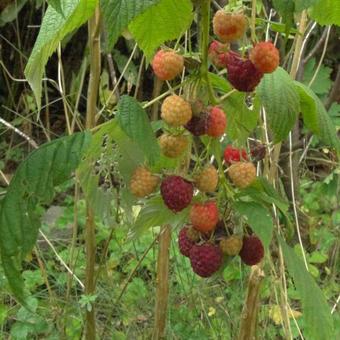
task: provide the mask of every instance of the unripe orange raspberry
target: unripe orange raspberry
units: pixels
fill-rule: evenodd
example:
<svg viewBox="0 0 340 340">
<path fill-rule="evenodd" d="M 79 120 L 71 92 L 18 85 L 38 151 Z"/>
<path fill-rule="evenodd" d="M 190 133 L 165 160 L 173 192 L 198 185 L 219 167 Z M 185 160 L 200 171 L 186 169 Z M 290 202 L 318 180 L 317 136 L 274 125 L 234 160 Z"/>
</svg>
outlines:
<svg viewBox="0 0 340 340">
<path fill-rule="evenodd" d="M 239 253 L 242 248 L 243 242 L 241 237 L 236 235 L 229 236 L 231 237 L 221 239 L 219 244 L 222 251 L 224 253 L 230 256 L 234 256 L 239 254 Z"/>
<path fill-rule="evenodd" d="M 136 168 L 135 172 L 134 172 L 130 181 L 130 190 L 135 196 L 140 197 L 144 197 L 149 195 L 153 192 L 154 192 L 159 182 L 159 178 L 151 173 L 147 168 L 143 166 L 140 166 Z"/>
<path fill-rule="evenodd" d="M 256 178 L 256 169 L 254 165 L 250 162 L 240 162 L 232 164 L 229 168 L 228 173 L 228 174 L 231 180 L 235 186 L 240 188 L 244 188 L 250 185 Z"/>
<path fill-rule="evenodd" d="M 190 212 L 190 220 L 194 228 L 203 233 L 205 233 L 214 230 L 218 221 L 218 209 L 216 204 L 213 200 L 209 202 L 206 202 L 202 204 L 197 203 L 192 205 Z"/>
<path fill-rule="evenodd" d="M 251 50 L 249 58 L 253 63 L 258 70 L 264 73 L 271 73 L 276 70 L 279 65 L 280 58 L 278 49 L 270 42 L 261 42 L 256 44 L 254 48 Z"/>
<path fill-rule="evenodd" d="M 192 115 L 191 105 L 179 96 L 175 95 L 171 95 L 166 98 L 163 103 L 161 109 L 161 116 L 164 121 L 168 124 L 172 126 L 177 127 L 184 125 L 191 119 Z"/>
<path fill-rule="evenodd" d="M 209 113 L 208 120 L 208 124 L 207 134 L 212 137 L 220 137 L 224 134 L 227 124 L 226 116 L 223 110 L 217 106 L 213 106 L 215 107 L 212 107 Z"/>
<path fill-rule="evenodd" d="M 203 192 L 214 192 L 216 189 L 218 182 L 218 173 L 216 169 L 213 165 L 207 165 L 195 178 L 195 184 L 198 189 Z"/>
<path fill-rule="evenodd" d="M 152 67 L 154 72 L 160 80 L 171 80 L 173 79 L 182 72 L 184 65 L 184 60 L 183 56 L 179 55 L 173 51 L 169 51 L 159 50 L 155 55 L 152 62 Z"/>
<path fill-rule="evenodd" d="M 247 28 L 247 20 L 243 13 L 238 14 L 236 13 L 228 13 L 223 10 L 220 10 L 215 13 L 213 20 L 213 29 L 214 33 L 221 41 L 225 42 L 229 42 L 237 40 L 242 38 Z"/>
<path fill-rule="evenodd" d="M 176 135 L 171 135 L 167 133 L 165 133 L 159 138 L 159 142 L 162 153 L 166 156 L 170 158 L 176 158 L 183 154 L 183 152 L 187 149 L 188 145 L 188 139 L 186 136 L 182 135 L 174 136 Z"/>
</svg>

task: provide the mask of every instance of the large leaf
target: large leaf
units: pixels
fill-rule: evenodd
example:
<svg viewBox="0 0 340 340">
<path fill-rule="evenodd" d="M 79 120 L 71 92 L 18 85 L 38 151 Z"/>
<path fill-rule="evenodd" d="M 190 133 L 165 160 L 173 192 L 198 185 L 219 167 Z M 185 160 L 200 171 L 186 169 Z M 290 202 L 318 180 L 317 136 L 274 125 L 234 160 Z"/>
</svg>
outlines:
<svg viewBox="0 0 340 340">
<path fill-rule="evenodd" d="M 63 13 L 62 10 L 62 0 L 47 0 L 48 4 L 53 7 L 56 11 L 62 14 Z"/>
<path fill-rule="evenodd" d="M 313 6 L 310 14 L 313 19 L 318 23 L 321 25 L 336 25 L 340 26 L 340 1 L 336 0 L 321 0 L 314 6 Z"/>
<path fill-rule="evenodd" d="M 121 0 L 101 0 L 101 4 L 106 34 L 107 32 L 107 46 L 109 50 L 113 47 L 122 31 L 127 28 L 129 23 L 136 17 L 148 8 L 153 5 L 157 4 L 161 0 L 141 0 L 137 1 Z"/>
<path fill-rule="evenodd" d="M 133 98 L 126 95 L 121 97 L 120 101 L 119 101 L 117 117 L 120 125 L 123 130 L 141 149 L 151 164 L 154 164 L 158 160 L 160 155 L 160 151 L 158 143 L 153 131 L 146 112 L 141 106 L 138 101 Z"/>
<path fill-rule="evenodd" d="M 297 12 L 301 12 L 301 11 L 310 7 L 320 2 L 322 3 L 325 1 L 323 0 L 294 0 L 295 4 L 295 11 Z"/>
<path fill-rule="evenodd" d="M 299 256 L 280 238 L 280 242 L 283 252 L 284 257 L 288 270 L 294 281 L 294 284 L 300 296 L 302 304 L 305 328 L 304 331 L 306 339 L 315 340 L 335 339 L 332 316 L 329 307 L 321 289 L 317 285 L 311 275 L 307 271 L 303 262 Z"/>
<path fill-rule="evenodd" d="M 156 48 L 166 41 L 176 39 L 188 29 L 193 19 L 192 8 L 192 2 L 189 0 L 161 0 L 157 5 L 150 7 L 143 13 L 133 20 L 129 27 L 129 29 L 139 46 L 143 51 L 147 58 L 150 59 Z"/>
<path fill-rule="evenodd" d="M 5 197 L 1 204 L 0 219 L 0 248 L 2 264 L 10 286 L 13 292 L 20 302 L 24 303 L 24 289 L 23 280 L 20 274 L 20 265 L 22 261 L 35 244 L 40 226 L 40 220 L 35 208 L 38 203 L 48 204 L 54 196 L 54 187 L 61 184 L 68 179 L 79 163 L 84 151 L 89 143 L 90 138 L 90 134 L 86 133 L 78 133 L 68 137 L 64 137 L 46 144 L 30 154 L 28 158 L 19 166 L 9 186 Z"/>
<path fill-rule="evenodd" d="M 273 227 L 273 223 L 272 218 L 269 213 L 267 209 L 263 206 L 257 203 L 253 202 L 243 202 L 239 201 L 234 204 L 234 207 L 236 210 L 238 212 L 246 218 L 250 226 L 257 235 L 259 236 L 263 243 L 265 248 L 268 249 L 272 238 Z"/>
<path fill-rule="evenodd" d="M 43 76 L 45 66 L 50 56 L 56 49 L 60 41 L 68 34 L 79 27 L 91 17 L 94 12 L 98 0 L 61 0 L 61 6 L 64 13 L 59 13 L 54 7 L 49 6 L 44 16 L 37 39 L 35 43 L 29 59 L 25 69 L 25 74 L 28 81 L 33 90 L 39 110 L 41 106 L 42 75 Z"/>
<path fill-rule="evenodd" d="M 285 139 L 288 135 L 289 132 L 293 127 L 297 119 L 300 108 L 299 96 L 297 92 L 293 81 L 285 70 L 279 67 L 276 71 L 270 74 L 266 74 L 258 87 L 258 94 L 264 107 L 265 106 L 268 123 L 274 135 L 274 142 L 278 142 Z"/>
<path fill-rule="evenodd" d="M 304 85 L 299 82 L 295 82 L 296 87 L 300 97 L 300 102 L 303 119 L 306 126 L 309 129 L 320 138 L 322 142 L 329 146 L 331 146 L 340 151 L 340 142 L 337 136 L 336 130 L 334 125 L 331 119 L 319 98 L 315 94 L 311 89 Z"/>
</svg>

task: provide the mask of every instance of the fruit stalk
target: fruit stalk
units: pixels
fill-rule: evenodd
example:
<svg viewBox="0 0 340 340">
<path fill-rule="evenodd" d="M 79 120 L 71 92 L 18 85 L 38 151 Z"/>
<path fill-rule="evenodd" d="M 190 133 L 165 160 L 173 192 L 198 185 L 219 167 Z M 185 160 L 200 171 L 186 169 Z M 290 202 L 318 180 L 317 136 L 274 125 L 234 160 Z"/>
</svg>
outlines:
<svg viewBox="0 0 340 340">
<path fill-rule="evenodd" d="M 97 102 L 101 68 L 100 47 L 100 9 L 98 5 L 93 16 L 88 23 L 88 28 L 90 56 L 90 75 L 88 89 L 86 123 L 86 129 L 92 129 L 96 123 L 96 119 L 95 119 L 97 110 L 96 107 Z M 95 253 L 96 249 L 95 236 L 95 221 L 93 208 L 91 207 L 89 202 L 86 202 L 86 213 L 87 211 L 85 230 L 86 267 L 85 278 L 85 295 L 93 295 L 95 292 Z M 93 303 L 91 309 L 86 311 L 86 323 L 85 338 L 88 340 L 92 340 L 96 338 L 96 334 L 95 311 Z"/>
</svg>

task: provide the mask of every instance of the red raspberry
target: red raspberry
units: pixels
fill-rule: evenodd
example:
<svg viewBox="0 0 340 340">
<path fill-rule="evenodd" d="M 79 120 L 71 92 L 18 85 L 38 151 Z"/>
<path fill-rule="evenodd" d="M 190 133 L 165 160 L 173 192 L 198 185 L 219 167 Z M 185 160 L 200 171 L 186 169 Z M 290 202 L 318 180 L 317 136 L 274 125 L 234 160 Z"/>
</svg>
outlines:
<svg viewBox="0 0 340 340">
<path fill-rule="evenodd" d="M 202 277 L 209 277 L 213 275 L 221 267 L 223 258 L 222 253 L 219 247 L 208 243 L 200 245 L 195 245 L 191 248 L 189 257 L 193 271 L 198 275 Z"/>
<path fill-rule="evenodd" d="M 240 149 L 232 147 L 232 145 L 227 145 L 224 151 L 224 159 L 226 163 L 231 164 L 235 162 L 239 162 L 242 160 L 248 160 L 248 157 L 245 149 Z"/>
<path fill-rule="evenodd" d="M 231 165 L 228 170 L 228 174 L 231 180 L 236 187 L 241 188 L 245 188 L 251 184 L 256 178 L 256 169 L 254 165 L 252 163 L 248 162 L 239 162 Z"/>
<path fill-rule="evenodd" d="M 250 92 L 254 90 L 261 80 L 263 73 L 257 69 L 253 63 L 248 59 L 242 59 L 240 55 L 235 52 L 231 51 L 227 53 L 225 60 L 228 73 L 227 74 L 227 78 L 234 88 L 240 91 L 246 92 Z"/>
<path fill-rule="evenodd" d="M 195 242 L 194 242 L 188 237 L 187 232 L 189 229 L 186 227 L 185 227 L 181 229 L 178 236 L 178 241 L 179 249 L 181 254 L 187 257 L 189 257 L 190 252 L 191 248 L 195 245 Z"/>
<path fill-rule="evenodd" d="M 176 95 L 171 95 L 166 98 L 163 103 L 161 107 L 161 116 L 164 121 L 168 124 L 172 126 L 177 127 L 184 125 L 189 122 L 192 117 L 192 112 L 190 104 L 180 97 Z"/>
<path fill-rule="evenodd" d="M 212 64 L 219 68 L 223 68 L 225 64 L 224 59 L 224 55 L 229 49 L 229 44 L 223 44 L 216 40 L 215 40 L 213 41 L 212 41 L 209 47 L 208 54 Z"/>
<path fill-rule="evenodd" d="M 175 212 L 179 212 L 188 206 L 191 202 L 193 195 L 193 185 L 189 182 L 179 176 L 173 176 L 169 176 L 164 179 L 161 184 L 161 189 L 160 187 L 162 197 L 164 202 L 169 209 Z"/>
<path fill-rule="evenodd" d="M 245 236 L 243 239 L 243 245 L 241 250 L 239 254 L 241 258 L 242 261 L 249 266 L 254 265 L 260 262 L 264 256 L 264 249 L 263 245 L 261 241 L 257 236 L 253 235 L 251 236 Z"/>
<path fill-rule="evenodd" d="M 149 195 L 153 192 L 154 192 L 159 182 L 159 178 L 151 173 L 148 169 L 143 166 L 138 166 L 140 167 L 137 167 L 131 178 L 130 183 L 130 191 L 137 197 L 144 197 Z"/>
<path fill-rule="evenodd" d="M 160 80 L 171 80 L 173 79 L 182 72 L 184 65 L 184 58 L 173 51 L 169 51 L 159 50 L 155 55 L 152 62 L 152 67 L 154 72 Z"/>
<path fill-rule="evenodd" d="M 198 203 L 194 204 L 191 208 L 190 215 L 190 219 L 191 223 L 195 229 L 204 233 L 214 230 L 218 221 L 218 209 L 216 204 L 213 200 L 202 204 Z"/>
<path fill-rule="evenodd" d="M 189 131 L 195 136 L 200 136 L 206 134 L 208 129 L 208 113 L 204 112 L 201 113 L 201 114 L 197 116 L 193 116 L 191 119 L 184 127 Z"/>
<path fill-rule="evenodd" d="M 280 58 L 278 49 L 270 42 L 261 42 L 257 44 L 251 51 L 249 57 L 258 70 L 264 73 L 271 73 L 276 70 L 279 65 Z"/>
<path fill-rule="evenodd" d="M 165 133 L 159 138 L 159 142 L 162 153 L 166 156 L 170 158 L 176 158 L 182 155 L 185 150 L 187 149 L 188 145 L 189 142 L 187 137 L 183 135 L 171 135 L 167 133 Z"/>
<path fill-rule="evenodd" d="M 208 118 L 208 127 L 207 134 L 212 137 L 219 137 L 223 135 L 225 131 L 226 125 L 227 123 L 226 116 L 223 110 L 216 106 L 211 108 Z"/>
<path fill-rule="evenodd" d="M 216 189 L 218 182 L 218 173 L 216 169 L 213 165 L 207 165 L 195 178 L 195 184 L 198 189 L 202 192 L 214 192 Z"/>
<path fill-rule="evenodd" d="M 226 42 L 234 41 L 239 39 L 243 37 L 247 28 L 247 21 L 246 17 L 242 14 L 232 13 L 228 13 L 223 10 L 218 10 L 215 14 L 213 18 L 213 30 L 215 34 L 221 41 Z"/>
</svg>

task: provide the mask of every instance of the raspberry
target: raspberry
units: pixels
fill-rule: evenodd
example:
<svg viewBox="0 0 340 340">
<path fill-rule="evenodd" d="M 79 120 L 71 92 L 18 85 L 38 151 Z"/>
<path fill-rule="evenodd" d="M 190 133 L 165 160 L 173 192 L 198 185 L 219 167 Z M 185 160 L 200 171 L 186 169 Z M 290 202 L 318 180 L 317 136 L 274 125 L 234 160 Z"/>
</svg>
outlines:
<svg viewBox="0 0 340 340">
<path fill-rule="evenodd" d="M 164 179 L 161 184 L 161 189 L 160 187 L 162 197 L 164 202 L 169 209 L 175 212 L 179 212 L 188 206 L 191 202 L 193 195 L 193 185 L 189 182 L 182 178 L 183 177 L 172 175 L 174 176 L 169 176 Z"/>
<path fill-rule="evenodd" d="M 130 183 L 130 190 L 135 196 L 139 197 L 143 197 L 147 196 L 153 192 L 154 192 L 158 184 L 159 180 L 159 178 L 151 173 L 148 169 L 143 166 L 138 166 L 140 167 L 137 167 L 131 178 Z"/>
<path fill-rule="evenodd" d="M 245 149 L 240 149 L 232 147 L 232 145 L 227 145 L 224 151 L 224 159 L 226 163 L 231 164 L 234 162 L 239 162 L 242 160 L 248 160 L 248 157 Z"/>
<path fill-rule="evenodd" d="M 236 235 L 229 236 L 231 237 L 221 239 L 219 244 L 222 251 L 224 253 L 230 256 L 233 256 L 238 255 L 242 247 L 243 242 L 241 237 L 240 237 Z"/>
<path fill-rule="evenodd" d="M 222 264 L 222 260 L 223 258 L 222 253 L 219 247 L 208 243 L 200 245 L 195 245 L 191 248 L 189 257 L 193 271 L 198 275 L 202 277 L 209 277 L 217 271 L 218 271 Z"/>
<path fill-rule="evenodd" d="M 182 72 L 184 65 L 184 60 L 183 56 L 179 55 L 173 51 L 169 51 L 159 50 L 155 55 L 152 62 L 152 67 L 154 72 L 159 79 L 164 80 L 171 80 L 173 79 Z"/>
<path fill-rule="evenodd" d="M 235 186 L 240 188 L 244 188 L 248 186 L 255 180 L 256 176 L 256 169 L 254 165 L 252 163 L 248 162 L 239 162 L 232 164 L 229 168 L 228 173 L 231 180 L 234 184 Z"/>
<path fill-rule="evenodd" d="M 198 231 L 191 226 L 187 228 L 187 235 L 188 239 L 194 242 L 198 242 L 200 239 L 200 235 L 199 231 Z"/>
<path fill-rule="evenodd" d="M 224 59 L 224 55 L 229 49 L 229 44 L 223 44 L 216 40 L 215 40 L 213 41 L 212 41 L 209 47 L 208 54 L 209 57 L 213 65 L 214 65 L 219 68 L 223 68 L 225 64 Z"/>
<path fill-rule="evenodd" d="M 223 110 L 216 106 L 211 108 L 208 118 L 208 127 L 207 134 L 212 137 L 219 137 L 223 135 L 224 134 L 227 122 L 226 120 L 226 116 Z"/>
<path fill-rule="evenodd" d="M 189 257 L 190 251 L 193 246 L 194 246 L 195 242 L 194 242 L 188 237 L 187 233 L 189 229 L 190 228 L 185 227 L 181 229 L 178 236 L 178 241 L 179 249 L 181 254 L 187 257 Z"/>
<path fill-rule="evenodd" d="M 246 92 L 250 92 L 254 90 L 261 80 L 263 73 L 257 69 L 253 63 L 248 59 L 242 59 L 240 55 L 235 52 L 231 51 L 226 54 L 225 61 L 228 73 L 227 74 L 227 78 L 234 88 L 240 91 Z"/>
<path fill-rule="evenodd" d="M 218 181 L 218 173 L 216 169 L 213 165 L 208 165 L 203 169 L 195 179 L 195 184 L 198 189 L 203 192 L 214 192 L 216 189 Z"/>
<path fill-rule="evenodd" d="M 208 232 L 214 230 L 218 221 L 218 209 L 216 204 L 213 200 L 202 204 L 198 203 L 194 204 L 191 208 L 190 213 L 190 221 L 194 228 L 203 233 Z"/>
<path fill-rule="evenodd" d="M 265 158 L 266 153 L 266 149 L 265 145 L 259 143 L 252 147 L 250 153 L 254 161 L 260 161 Z"/>
<path fill-rule="evenodd" d="M 264 73 L 272 73 L 278 67 L 280 58 L 278 49 L 270 42 L 261 42 L 257 44 L 251 51 L 249 57 L 258 70 Z"/>
<path fill-rule="evenodd" d="M 241 250 L 239 254 L 241 258 L 242 261 L 249 266 L 254 265 L 260 262 L 264 256 L 264 249 L 263 245 L 261 241 L 257 236 L 253 235 L 251 236 L 245 236 L 243 239 L 243 245 Z"/>
<path fill-rule="evenodd" d="M 226 42 L 234 41 L 239 39 L 243 37 L 247 28 L 247 21 L 246 17 L 242 14 L 232 13 L 228 13 L 223 10 L 218 10 L 215 14 L 213 18 L 213 29 L 214 33 L 221 41 Z"/>
<path fill-rule="evenodd" d="M 195 136 L 200 136 L 206 134 L 208 129 L 208 113 L 204 112 L 203 112 L 198 116 L 193 116 L 191 119 L 184 127 L 189 131 Z"/>
<path fill-rule="evenodd" d="M 163 103 L 161 109 L 161 116 L 164 121 L 168 124 L 172 126 L 177 127 L 183 125 L 189 122 L 192 117 L 192 112 L 190 104 L 180 97 L 176 95 L 171 95 L 166 98 Z"/>
<path fill-rule="evenodd" d="M 163 154 L 168 157 L 171 158 L 176 158 L 180 156 L 187 149 L 188 145 L 188 139 L 186 136 L 182 135 L 176 136 L 165 133 L 159 138 L 160 149 L 161 148 Z"/>
</svg>

